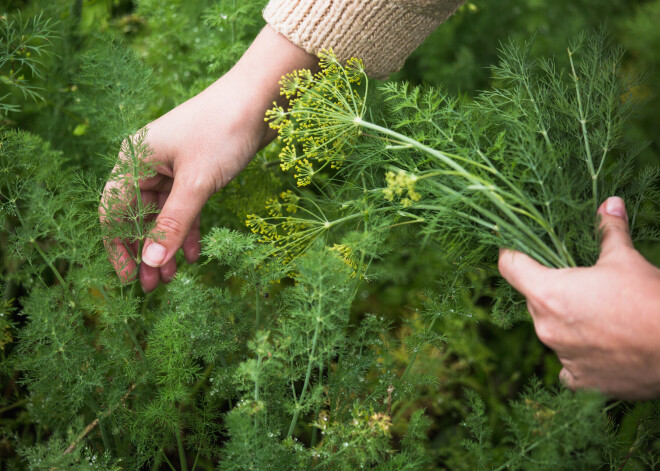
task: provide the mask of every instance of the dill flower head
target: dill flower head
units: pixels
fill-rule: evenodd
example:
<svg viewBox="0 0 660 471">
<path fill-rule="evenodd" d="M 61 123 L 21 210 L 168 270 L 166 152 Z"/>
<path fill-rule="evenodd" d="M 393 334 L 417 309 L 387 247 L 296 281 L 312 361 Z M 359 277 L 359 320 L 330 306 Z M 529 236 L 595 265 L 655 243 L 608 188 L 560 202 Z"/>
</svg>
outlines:
<svg viewBox="0 0 660 471">
<path fill-rule="evenodd" d="M 415 190 L 415 184 L 418 179 L 419 178 L 415 175 L 400 169 L 397 172 L 389 171 L 386 174 L 387 187 L 383 191 L 385 199 L 389 201 L 394 201 L 395 197 L 402 197 L 401 202 L 404 207 L 410 206 L 421 199 L 421 195 Z"/>
<path fill-rule="evenodd" d="M 339 254 L 346 265 L 351 268 L 351 273 L 350 277 L 355 279 L 358 269 L 358 265 L 356 261 L 354 252 L 353 248 L 345 244 L 334 244 L 331 250 L 335 251 Z"/>
<path fill-rule="evenodd" d="M 289 110 L 277 105 L 266 112 L 266 120 L 272 128 L 278 131 L 280 140 L 285 144 L 280 156 L 281 166 L 284 171 L 295 168 L 296 172 L 295 176 L 298 186 L 308 186 L 313 180 L 313 176 L 327 165 L 333 168 L 339 168 L 344 160 L 345 152 L 360 134 L 359 123 L 364 115 L 366 92 L 361 92 L 363 81 L 366 85 L 368 80 L 361 60 L 355 58 L 349 59 L 343 67 L 331 50 L 319 53 L 321 71 L 313 75 L 309 70 L 295 71 L 287 75 L 280 81 L 281 95 L 290 100 Z"/>
</svg>

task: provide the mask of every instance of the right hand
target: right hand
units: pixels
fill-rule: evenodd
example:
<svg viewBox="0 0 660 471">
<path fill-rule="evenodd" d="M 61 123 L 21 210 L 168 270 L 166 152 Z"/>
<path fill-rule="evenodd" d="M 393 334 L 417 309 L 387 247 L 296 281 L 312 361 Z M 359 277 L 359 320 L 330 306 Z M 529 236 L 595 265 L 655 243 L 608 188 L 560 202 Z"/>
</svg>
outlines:
<svg viewBox="0 0 660 471">
<path fill-rule="evenodd" d="M 559 377 L 570 389 L 596 389 L 615 398 L 631 400 L 656 399 L 660 396 L 660 295 L 660 271 L 635 250 L 629 233 L 628 219 L 623 200 L 613 196 L 599 207 L 602 242 L 600 257 L 593 267 L 554 269 L 545 267 L 522 253 L 503 249 L 500 254 L 499 267 L 501 275 L 527 298 L 527 304 L 539 339 L 556 352 L 563 366 Z"/>
<path fill-rule="evenodd" d="M 153 152 L 147 159 L 158 163 L 156 176 L 140 181 L 140 192 L 144 203 L 157 203 L 161 211 L 157 218 L 154 233 L 162 235 L 146 241 L 141 256 L 139 279 L 145 292 L 155 289 L 161 281 L 168 282 L 176 272 L 175 254 L 182 247 L 188 264 L 196 261 L 200 254 L 199 214 L 209 197 L 233 179 L 249 162 L 257 150 L 275 137 L 264 121 L 264 114 L 279 95 L 279 81 L 281 76 L 295 69 L 316 67 L 317 59 L 266 26 L 233 69 L 201 93 L 146 126 L 147 142 Z M 118 275 L 125 281 L 135 278 L 138 268 L 127 249 L 127 245 L 135 254 L 137 242 L 114 239 L 105 242 Z M 104 200 L 119 183 L 109 180 L 104 189 Z M 102 222 L 107 219 L 103 204 L 99 210 Z"/>
</svg>

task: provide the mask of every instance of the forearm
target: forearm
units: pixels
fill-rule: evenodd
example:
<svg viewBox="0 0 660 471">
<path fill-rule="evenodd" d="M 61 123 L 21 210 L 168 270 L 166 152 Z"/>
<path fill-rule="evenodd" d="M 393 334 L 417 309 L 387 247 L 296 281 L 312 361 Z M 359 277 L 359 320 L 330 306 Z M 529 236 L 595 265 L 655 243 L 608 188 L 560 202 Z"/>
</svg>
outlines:
<svg viewBox="0 0 660 471">
<path fill-rule="evenodd" d="M 237 100 L 241 100 L 248 105 L 243 108 L 246 113 L 252 114 L 259 119 L 263 130 L 263 137 L 260 142 L 261 148 L 274 138 L 277 134 L 263 120 L 266 110 L 273 106 L 273 102 L 281 102 L 280 89 L 280 81 L 281 77 L 295 70 L 302 69 L 309 69 L 316 72 L 318 65 L 318 58 L 299 47 L 277 32 L 271 26 L 266 25 L 242 57 L 228 73 L 211 87 L 222 87 L 223 82 L 232 81 Z M 243 123 L 243 118 L 236 121 Z"/>
</svg>

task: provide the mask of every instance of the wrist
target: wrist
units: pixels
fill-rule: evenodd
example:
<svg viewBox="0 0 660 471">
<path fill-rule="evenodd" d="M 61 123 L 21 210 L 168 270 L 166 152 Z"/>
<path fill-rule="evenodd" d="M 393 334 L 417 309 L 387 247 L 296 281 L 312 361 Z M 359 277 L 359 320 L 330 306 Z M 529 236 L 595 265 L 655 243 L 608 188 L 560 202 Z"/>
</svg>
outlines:
<svg viewBox="0 0 660 471">
<path fill-rule="evenodd" d="M 260 143 L 261 148 L 276 136 L 276 132 L 269 128 L 264 119 L 265 111 L 272 107 L 274 101 L 281 105 L 284 98 L 280 96 L 280 81 L 281 77 L 295 70 L 302 69 L 309 69 L 315 72 L 318 68 L 318 58 L 293 43 L 268 25 L 266 25 L 245 53 L 227 75 L 223 77 L 233 82 L 233 88 L 241 95 L 239 99 L 243 100 L 245 112 L 251 118 L 258 119 L 259 124 L 263 131 L 263 137 Z"/>
</svg>

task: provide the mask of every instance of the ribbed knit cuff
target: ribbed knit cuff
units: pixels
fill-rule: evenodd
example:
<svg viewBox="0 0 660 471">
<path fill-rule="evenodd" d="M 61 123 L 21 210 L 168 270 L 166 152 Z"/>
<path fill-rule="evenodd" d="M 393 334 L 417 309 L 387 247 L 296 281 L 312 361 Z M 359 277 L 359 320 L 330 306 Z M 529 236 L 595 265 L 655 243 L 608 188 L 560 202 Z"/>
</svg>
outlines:
<svg viewBox="0 0 660 471">
<path fill-rule="evenodd" d="M 367 73 L 370 77 L 383 79 L 400 69 L 408 55 L 432 32 L 462 4 L 464 0 L 271 0 L 264 11 L 264 17 L 268 24 L 295 44 L 313 54 L 331 47 L 341 61 L 357 56 L 364 61 Z"/>
</svg>

